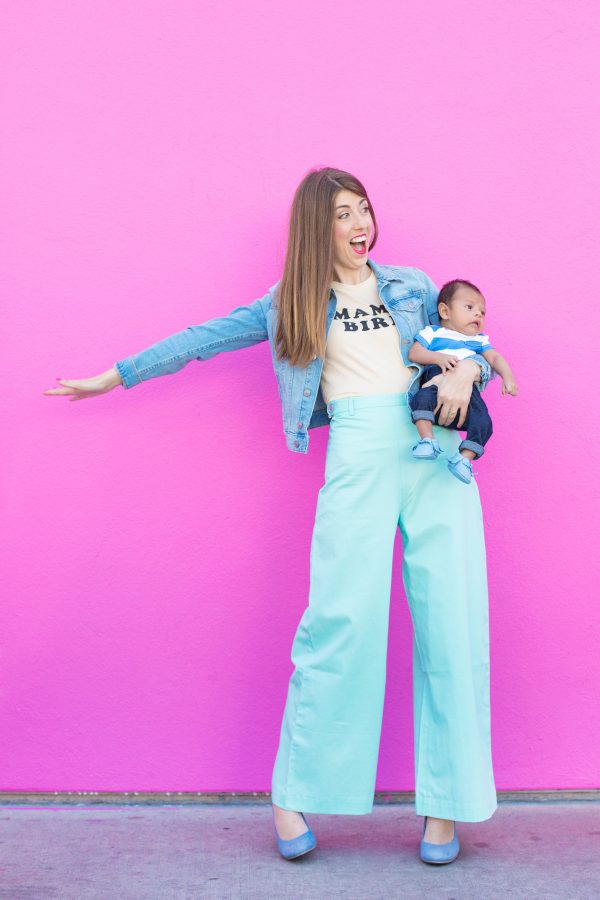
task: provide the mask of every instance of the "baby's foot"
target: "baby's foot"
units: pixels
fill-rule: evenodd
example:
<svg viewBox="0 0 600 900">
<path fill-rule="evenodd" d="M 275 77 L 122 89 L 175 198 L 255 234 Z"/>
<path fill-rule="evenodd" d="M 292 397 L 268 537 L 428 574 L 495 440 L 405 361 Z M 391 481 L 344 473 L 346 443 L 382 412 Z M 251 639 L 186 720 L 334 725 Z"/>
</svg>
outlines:
<svg viewBox="0 0 600 900">
<path fill-rule="evenodd" d="M 448 460 L 448 468 L 453 475 L 461 481 L 467 484 L 471 482 L 473 475 L 471 461 L 457 452 L 453 457 Z"/>
<path fill-rule="evenodd" d="M 439 454 L 444 452 L 435 438 L 421 438 L 416 445 L 412 448 L 412 454 L 415 458 L 420 459 L 435 460 Z"/>
</svg>

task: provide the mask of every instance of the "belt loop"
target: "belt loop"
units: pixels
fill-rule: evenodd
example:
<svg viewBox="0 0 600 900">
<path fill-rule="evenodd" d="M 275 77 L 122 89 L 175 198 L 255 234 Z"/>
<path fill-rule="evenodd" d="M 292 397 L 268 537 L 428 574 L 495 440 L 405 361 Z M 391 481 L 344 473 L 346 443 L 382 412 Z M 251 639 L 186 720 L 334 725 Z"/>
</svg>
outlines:
<svg viewBox="0 0 600 900">
<path fill-rule="evenodd" d="M 348 410 L 349 415 L 355 415 L 355 410 L 354 399 L 351 395 L 348 399 L 349 403 Z"/>
</svg>

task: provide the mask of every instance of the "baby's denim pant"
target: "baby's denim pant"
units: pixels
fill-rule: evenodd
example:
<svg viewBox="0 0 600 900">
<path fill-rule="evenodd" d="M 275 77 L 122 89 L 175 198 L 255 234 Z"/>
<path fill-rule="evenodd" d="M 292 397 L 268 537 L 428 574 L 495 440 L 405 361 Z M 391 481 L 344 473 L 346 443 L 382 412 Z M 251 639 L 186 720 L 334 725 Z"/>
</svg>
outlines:
<svg viewBox="0 0 600 900">
<path fill-rule="evenodd" d="M 474 480 L 467 485 L 449 476 L 445 467 L 424 465 L 411 454 L 413 427 L 406 392 L 334 399 L 326 405 L 331 418 L 323 484 L 318 495 L 310 556 L 310 585 L 308 603 L 300 616 L 291 650 L 291 672 L 272 777 L 272 802 L 282 808 L 307 813 L 368 814 L 373 807 L 385 688 L 389 614 L 395 537 L 401 531 L 403 549 L 402 574 L 413 626 L 412 675 L 416 815 L 475 822 L 490 818 L 497 806 L 491 751 L 488 595 L 483 521 L 478 488 Z M 447 454 L 457 452 L 459 433 L 433 425 L 434 434 Z M 398 773 L 397 778 L 404 783 L 410 773 Z M 403 738 L 409 735 L 409 723 L 404 723 Z M 398 685 L 392 685 L 394 697 L 399 695 Z"/>
<path fill-rule="evenodd" d="M 458 450 L 467 449 L 473 451 L 479 459 L 484 453 L 484 446 L 491 436 L 493 429 L 490 414 L 479 390 L 474 386 L 472 392 L 467 414 L 461 430 L 466 430 L 466 439 L 461 442 Z M 439 413 L 433 414 L 437 403 L 437 386 L 433 385 L 426 388 L 420 388 L 412 397 L 410 401 L 412 421 L 427 420 L 439 425 Z M 442 372 L 441 368 L 435 365 L 427 365 L 421 376 L 421 385 Z M 442 426 L 456 430 L 459 417 L 458 412 L 451 424 Z"/>
</svg>

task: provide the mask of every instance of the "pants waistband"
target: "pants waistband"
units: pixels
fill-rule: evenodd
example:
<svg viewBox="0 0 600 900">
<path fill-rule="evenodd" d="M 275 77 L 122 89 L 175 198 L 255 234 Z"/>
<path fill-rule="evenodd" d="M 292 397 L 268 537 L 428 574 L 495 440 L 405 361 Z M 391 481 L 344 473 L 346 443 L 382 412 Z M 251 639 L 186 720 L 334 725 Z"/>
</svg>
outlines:
<svg viewBox="0 0 600 900">
<path fill-rule="evenodd" d="M 395 393 L 366 395 L 344 397 L 336 399 L 327 403 L 327 411 L 330 416 L 337 412 L 348 412 L 352 414 L 356 408 L 360 408 L 378 406 L 408 406 L 408 397 L 406 392 Z"/>
</svg>

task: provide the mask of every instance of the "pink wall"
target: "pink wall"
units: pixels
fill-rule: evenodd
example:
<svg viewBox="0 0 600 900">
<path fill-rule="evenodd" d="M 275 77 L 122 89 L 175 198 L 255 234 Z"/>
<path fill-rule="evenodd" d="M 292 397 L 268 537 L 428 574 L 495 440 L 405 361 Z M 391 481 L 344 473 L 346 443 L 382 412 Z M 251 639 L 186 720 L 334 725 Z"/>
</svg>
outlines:
<svg viewBox="0 0 600 900">
<path fill-rule="evenodd" d="M 3 352 L 1 699 L 0 790 L 268 790 L 289 674 L 291 640 L 308 595 L 309 545 L 329 429 L 312 430 L 309 455 L 291 454 L 285 447 L 276 385 L 267 344 L 190 365 L 176 375 L 78 404 L 41 394 L 59 378 L 89 377 L 157 340 L 262 295 L 281 275 L 288 210 L 295 186 L 312 165 L 335 165 L 354 171 L 368 186 L 382 230 L 373 260 L 422 267 L 439 283 L 460 275 L 481 284 L 489 301 L 488 329 L 515 369 L 521 396 L 502 398 L 498 381 L 487 392 L 496 432 L 477 470 L 487 529 L 491 597 L 493 748 L 497 789 L 599 788 L 600 723 L 597 712 L 599 606 L 591 586 L 598 555 L 592 520 L 597 510 L 598 431 L 595 419 L 595 340 L 584 370 L 579 327 L 598 324 L 596 249 L 598 245 L 597 70 L 598 17 L 592 2 L 420 3 L 385 0 L 366 13 L 365 3 L 324 4 L 152 2 L 55 3 L 6 4 L 0 14 L 4 79 L 2 172 Z M 402 588 L 398 542 L 393 588 L 388 683 L 377 788 L 413 789 L 409 616 Z"/>
</svg>

